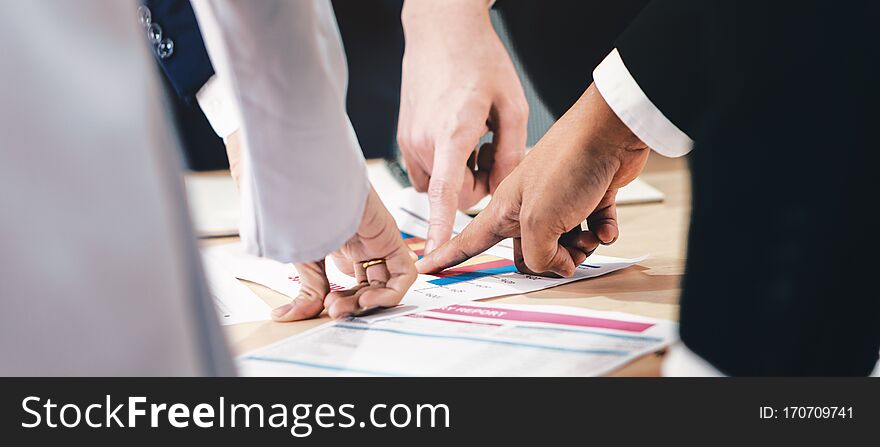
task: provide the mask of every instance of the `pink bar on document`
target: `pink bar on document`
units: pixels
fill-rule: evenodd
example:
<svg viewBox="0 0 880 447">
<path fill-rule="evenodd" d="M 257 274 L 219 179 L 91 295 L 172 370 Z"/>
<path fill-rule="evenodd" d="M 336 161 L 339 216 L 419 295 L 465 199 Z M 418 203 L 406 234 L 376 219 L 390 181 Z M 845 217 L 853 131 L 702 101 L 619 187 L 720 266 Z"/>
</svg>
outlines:
<svg viewBox="0 0 880 447">
<path fill-rule="evenodd" d="M 456 319 L 437 317 L 425 315 L 415 314 L 408 314 L 407 317 L 428 319 L 441 321 L 461 323 L 468 324 L 474 324 L 492 326 L 502 326 L 502 324 L 494 323 L 483 322 L 469 321 Z"/>
<path fill-rule="evenodd" d="M 431 312 L 455 315 L 465 315 L 483 318 L 516 321 L 546 323 L 619 330 L 631 332 L 642 332 L 654 325 L 650 323 L 635 322 L 583 316 L 504 309 L 500 308 L 478 307 L 458 305 L 454 305 L 432 310 Z"/>
</svg>

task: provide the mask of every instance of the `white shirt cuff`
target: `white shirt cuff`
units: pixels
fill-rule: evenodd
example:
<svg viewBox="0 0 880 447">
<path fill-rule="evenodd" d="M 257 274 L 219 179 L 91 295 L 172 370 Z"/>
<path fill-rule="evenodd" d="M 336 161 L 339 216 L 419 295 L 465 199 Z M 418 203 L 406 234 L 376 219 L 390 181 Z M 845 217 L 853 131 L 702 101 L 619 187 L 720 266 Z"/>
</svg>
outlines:
<svg viewBox="0 0 880 447">
<path fill-rule="evenodd" d="M 662 365 L 662 375 L 666 377 L 723 377 L 725 375 L 682 343 L 679 342 L 673 345 L 668 349 Z"/>
<path fill-rule="evenodd" d="M 643 142 L 658 153 L 668 157 L 677 157 L 687 154 L 693 148 L 693 140 L 668 119 L 650 100 L 634 79 L 624 64 L 616 48 L 594 69 L 593 76 L 595 85 L 605 101 L 626 126 Z"/>
<path fill-rule="evenodd" d="M 226 81 L 215 74 L 203 85 L 196 95 L 198 103 L 216 134 L 225 140 L 230 135 L 239 129 L 240 125 L 231 88 Z"/>
</svg>

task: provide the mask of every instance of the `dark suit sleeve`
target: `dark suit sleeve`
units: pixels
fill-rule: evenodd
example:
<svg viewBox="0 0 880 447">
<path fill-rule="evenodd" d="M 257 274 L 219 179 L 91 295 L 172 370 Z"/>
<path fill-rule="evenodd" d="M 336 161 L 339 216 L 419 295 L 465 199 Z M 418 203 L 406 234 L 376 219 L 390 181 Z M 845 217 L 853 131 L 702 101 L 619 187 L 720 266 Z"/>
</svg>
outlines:
<svg viewBox="0 0 880 447">
<path fill-rule="evenodd" d="M 147 0 L 142 3 L 151 10 L 153 22 L 159 24 L 162 28 L 164 37 L 171 39 L 174 43 L 173 53 L 168 57 L 162 58 L 154 54 L 164 73 L 177 95 L 187 103 L 192 102 L 196 94 L 214 73 L 208 54 L 206 50 L 196 18 L 188 0 Z"/>
<path fill-rule="evenodd" d="M 876 122 L 868 117 L 877 105 L 876 70 L 870 69 L 877 41 L 860 37 L 877 24 L 863 1 L 654 0 L 615 43 L 622 60 L 651 103 L 694 140 L 694 148 L 688 158 L 693 192 L 686 267 L 680 302 L 680 336 L 685 345 L 724 373 L 733 375 L 832 376 L 869 374 L 877 361 L 880 347 L 880 301 L 876 297 L 876 253 L 880 244 L 873 208 L 864 205 L 876 202 L 876 150 Z"/>
<path fill-rule="evenodd" d="M 702 1 L 680 0 L 655 0 L 645 7 L 639 15 L 616 41 L 616 46 L 627 69 L 652 102 L 678 127 L 689 135 L 693 135 L 706 93 L 706 85 L 702 72 L 706 64 L 701 50 L 706 44 L 706 37 L 703 31 L 705 14 Z"/>
</svg>

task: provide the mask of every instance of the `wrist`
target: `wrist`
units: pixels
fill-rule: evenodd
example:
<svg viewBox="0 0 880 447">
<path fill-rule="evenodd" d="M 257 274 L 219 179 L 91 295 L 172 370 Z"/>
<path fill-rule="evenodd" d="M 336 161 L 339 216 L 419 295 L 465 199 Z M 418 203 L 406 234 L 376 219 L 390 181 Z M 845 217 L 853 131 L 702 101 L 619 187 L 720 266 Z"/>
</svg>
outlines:
<svg viewBox="0 0 880 447">
<path fill-rule="evenodd" d="M 650 151 L 649 147 L 636 136 L 619 118 L 605 101 L 595 86 L 591 85 L 572 107 L 560 120 L 560 124 L 565 123 L 563 128 L 573 133 L 572 138 L 578 144 L 562 145 L 579 154 L 571 154 L 574 159 L 590 164 L 598 164 L 612 176 L 611 187 L 620 187 L 634 179 L 642 169 Z"/>
<path fill-rule="evenodd" d="M 406 0 L 401 11 L 401 18 L 404 34 L 408 34 L 408 30 L 420 27 L 423 24 L 436 24 L 445 27 L 465 22 L 470 19 L 480 19 L 484 17 L 488 21 L 488 12 L 495 0 L 445 0 L 441 1 L 431 0 Z"/>
</svg>

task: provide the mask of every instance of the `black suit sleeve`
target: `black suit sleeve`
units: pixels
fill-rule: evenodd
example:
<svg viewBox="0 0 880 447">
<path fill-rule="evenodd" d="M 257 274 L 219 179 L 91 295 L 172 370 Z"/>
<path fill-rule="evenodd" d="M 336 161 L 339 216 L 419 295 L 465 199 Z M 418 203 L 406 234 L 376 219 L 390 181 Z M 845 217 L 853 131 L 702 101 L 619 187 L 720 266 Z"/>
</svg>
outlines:
<svg viewBox="0 0 880 447">
<path fill-rule="evenodd" d="M 706 63 L 703 53 L 707 36 L 703 29 L 706 22 L 705 2 L 688 0 L 655 0 L 645 7 L 639 15 L 616 41 L 616 46 L 625 65 L 641 88 L 655 105 L 678 127 L 689 135 L 693 135 L 706 93 L 706 82 L 702 72 Z"/>
<path fill-rule="evenodd" d="M 619 38 L 616 44 L 624 64 L 653 104 L 696 142 L 690 157 L 692 204 L 686 267 L 680 302 L 680 333 L 683 343 L 722 372 L 733 375 L 866 375 L 874 368 L 880 348 L 880 300 L 876 291 L 876 259 L 880 244 L 872 203 L 876 203 L 876 119 L 879 86 L 876 80 L 876 38 L 867 37 L 878 21 L 865 1 L 654 0 Z"/>
</svg>

